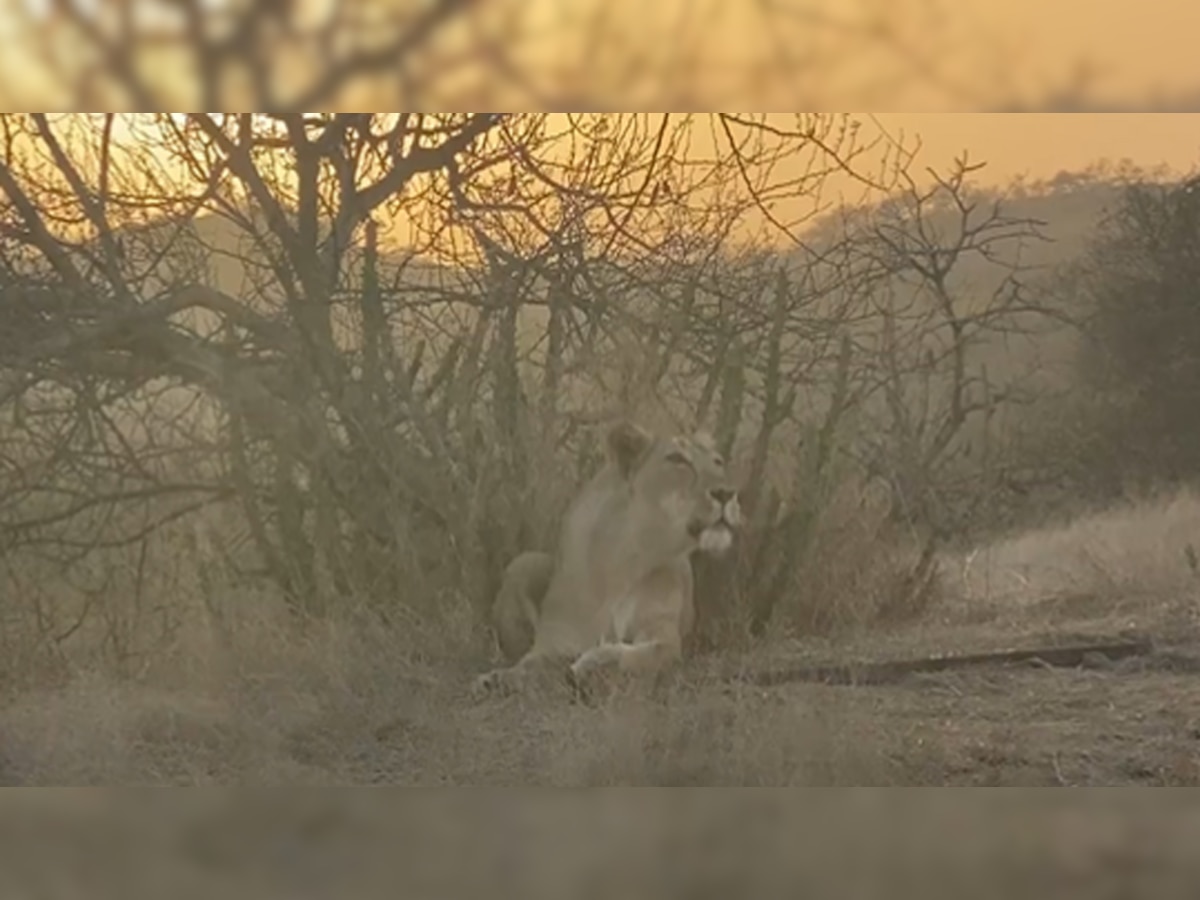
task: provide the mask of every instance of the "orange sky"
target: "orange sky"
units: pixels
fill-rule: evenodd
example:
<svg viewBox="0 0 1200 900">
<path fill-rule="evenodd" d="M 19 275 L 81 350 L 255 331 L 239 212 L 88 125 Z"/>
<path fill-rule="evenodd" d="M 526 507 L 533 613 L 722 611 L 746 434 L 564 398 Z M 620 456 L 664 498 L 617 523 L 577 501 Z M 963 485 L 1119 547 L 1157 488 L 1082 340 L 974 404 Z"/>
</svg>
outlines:
<svg viewBox="0 0 1200 900">
<path fill-rule="evenodd" d="M 1035 179 L 1052 176 L 1061 170 L 1079 170 L 1100 159 L 1116 161 L 1127 158 L 1142 167 L 1151 168 L 1163 164 L 1182 173 L 1200 165 L 1200 114 L 1069 114 L 883 113 L 873 115 L 890 133 L 920 134 L 922 145 L 921 164 L 942 168 L 965 148 L 972 160 L 989 163 L 978 177 L 982 182 L 1005 183 L 1023 173 Z"/>
<path fill-rule="evenodd" d="M 869 139 L 873 121 L 911 148 L 918 135 L 923 146 L 911 171 L 919 179 L 927 166 L 945 173 L 955 158 L 965 150 L 972 162 L 986 162 L 986 168 L 972 176 L 974 183 L 1002 187 L 1020 175 L 1036 181 L 1051 178 L 1060 171 L 1080 171 L 1103 159 L 1115 163 L 1127 159 L 1140 168 L 1152 171 L 1161 165 L 1179 174 L 1200 170 L 1200 114 L 1094 114 L 852 113 L 864 123 L 863 136 Z M 855 204 L 865 198 L 861 185 L 833 174 L 821 199 L 825 209 L 841 200 Z M 813 198 L 806 195 L 778 197 L 773 206 L 777 219 L 797 223 L 813 211 Z M 806 162 L 802 154 L 780 163 L 776 182 L 786 182 L 800 174 L 791 168 Z M 702 157 L 711 132 L 701 127 L 692 146 Z M 791 117 L 780 114 L 770 117 L 785 128 Z M 749 229 L 755 232 L 762 221 L 750 213 Z M 767 239 L 787 240 L 771 228 Z M 869 162 L 857 166 L 869 174 L 874 168 Z M 392 237 L 403 241 L 402 226 Z"/>
<path fill-rule="evenodd" d="M 1108 94 L 1128 98 L 1184 84 L 1200 88 L 1200 67 L 1197 63 L 1195 35 L 1200 34 L 1200 4 L 1189 0 L 1005 0 L 959 0 L 954 9 L 965 18 L 974 20 L 1014 54 L 1013 65 L 1040 73 L 1062 76 L 1077 70 L 1078 61 L 1086 57 L 1093 65 L 1097 83 Z"/>
<path fill-rule="evenodd" d="M 1200 4 L 1192 0 L 773 0 L 769 4 L 714 0 L 509 0 L 498 7 L 530 10 L 532 51 L 527 60 L 554 68 L 547 88 L 572 95 L 571 79 L 583 89 L 600 83 L 609 67 L 616 80 L 596 90 L 614 100 L 601 106 L 680 107 L 681 102 L 649 102 L 660 62 L 682 80 L 666 93 L 692 99 L 691 107 L 752 108 L 903 108 L 928 110 L 978 108 L 1001 82 L 1028 100 L 1050 85 L 1063 85 L 1084 61 L 1097 91 L 1110 98 L 1144 98 L 1148 92 L 1200 88 L 1195 36 L 1200 33 Z M 35 62 L 38 31 L 29 32 L 16 11 L 47 8 L 47 0 L 0 0 L 0 38 L 6 45 L 0 57 L 0 99 L 25 105 L 70 104 L 43 91 Z M 730 78 L 737 84 L 737 101 L 713 86 Z M 945 84 L 970 87 L 970 95 L 948 96 Z M 410 6 L 410 0 L 373 0 L 375 5 Z M 140 9 L 168 0 L 126 0 Z M 347 0 L 298 0 L 303 7 Z M 82 7 L 111 6 L 110 0 L 82 3 Z M 771 98 L 756 103 L 751 94 Z"/>
</svg>

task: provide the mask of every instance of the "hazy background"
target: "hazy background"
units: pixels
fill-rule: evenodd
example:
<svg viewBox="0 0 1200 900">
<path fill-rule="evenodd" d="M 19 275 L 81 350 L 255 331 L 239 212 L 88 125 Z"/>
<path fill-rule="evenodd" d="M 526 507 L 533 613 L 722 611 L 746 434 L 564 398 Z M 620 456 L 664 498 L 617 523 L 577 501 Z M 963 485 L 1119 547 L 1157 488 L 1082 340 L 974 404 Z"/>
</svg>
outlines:
<svg viewBox="0 0 1200 900">
<path fill-rule="evenodd" d="M 684 109 L 743 108 L 776 109 L 1043 110 L 1196 109 L 1200 85 L 1191 38 L 1200 26 L 1200 12 L 1185 0 L 1038 3 L 1025 0 L 1002 4 L 937 0 L 765 0 L 735 4 L 708 0 L 668 0 L 650 5 L 628 0 L 437 0 L 431 3 L 385 0 L 354 4 L 309 0 L 252 4 L 248 0 L 63 4 L 40 0 L 5 0 L 0 6 L 0 100 L 14 108 L 209 108 L 223 104 L 257 109 L 289 106 L 403 107 L 402 96 L 427 107 Z"/>
</svg>

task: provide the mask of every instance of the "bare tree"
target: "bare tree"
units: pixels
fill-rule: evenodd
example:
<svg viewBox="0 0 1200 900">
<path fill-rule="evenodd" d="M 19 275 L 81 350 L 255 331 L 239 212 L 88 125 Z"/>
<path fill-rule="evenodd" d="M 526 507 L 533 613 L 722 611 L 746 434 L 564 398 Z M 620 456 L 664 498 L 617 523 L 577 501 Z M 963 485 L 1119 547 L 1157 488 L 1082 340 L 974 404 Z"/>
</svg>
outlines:
<svg viewBox="0 0 1200 900">
<path fill-rule="evenodd" d="M 19 398 L 51 379 L 77 397 L 83 385 L 116 379 L 134 390 L 166 379 L 219 401 L 216 427 L 229 478 L 222 490 L 235 486 L 267 567 L 299 604 L 317 604 L 313 565 L 319 558 L 336 578 L 354 565 L 336 541 L 315 548 L 302 521 L 313 515 L 317 534 L 337 533 L 339 516 L 351 516 L 357 537 L 393 542 L 379 504 L 361 502 L 382 484 L 389 497 L 400 492 L 412 508 L 445 521 L 464 521 L 432 499 L 438 483 L 422 476 L 423 459 L 414 459 L 402 484 L 380 458 L 396 394 L 411 390 L 410 369 L 383 372 L 377 354 L 370 356 L 376 383 L 366 384 L 345 353 L 347 347 L 377 347 L 377 289 L 348 293 L 353 273 L 370 279 L 371 254 L 351 253 L 355 236 L 373 216 L 394 208 L 421 177 L 438 170 L 500 124 L 500 116 L 195 116 L 133 122 L 134 135 L 123 142 L 114 135 L 114 121 L 11 117 L 4 121 L 10 152 L 0 171 L 23 258 L 52 286 L 33 315 L 45 326 L 9 354 L 7 397 Z M 202 227 L 212 222 L 234 237 L 232 246 L 206 248 L 216 260 L 237 258 L 243 282 L 231 293 L 179 265 L 178 249 L 206 241 Z M 441 439 L 415 402 L 399 408 L 409 427 L 426 437 L 425 453 L 437 456 Z M 44 151 L 49 165 L 30 165 L 25 152 Z M 64 200 L 82 211 L 72 220 L 59 216 Z M 153 166 L 142 168 L 148 138 L 154 141 Z M 132 230 L 129 226 L 152 215 L 158 219 Z M 95 153 L 91 161 L 80 157 L 81 146 Z"/>
<path fill-rule="evenodd" d="M 846 304 L 826 303 L 846 260 L 830 250 L 795 257 L 795 287 L 782 291 L 762 235 L 797 237 L 797 223 L 771 219 L 771 200 L 792 191 L 821 212 L 824 179 L 847 167 L 867 184 L 881 180 L 870 145 L 836 118 L 805 117 L 784 131 L 761 117 L 281 114 L 7 117 L 0 172 L 5 228 L 8 334 L 21 336 L 0 346 L 2 403 L 7 419 L 4 546 L 69 560 L 103 545 L 142 546 L 163 523 L 218 504 L 230 531 L 244 532 L 250 569 L 268 575 L 298 611 L 320 612 L 349 598 L 429 609 L 451 594 L 485 605 L 501 568 L 515 551 L 547 543 L 577 472 L 565 462 L 595 449 L 587 424 L 652 403 L 684 426 L 698 411 L 729 445 L 753 435 L 759 472 L 774 451 L 773 429 L 793 414 L 794 383 L 839 344 L 828 337 Z M 707 124 L 726 143 L 714 151 L 688 145 L 695 128 Z"/>
<path fill-rule="evenodd" d="M 874 213 L 860 248 L 866 269 L 876 274 L 868 300 L 874 313 L 863 332 L 859 351 L 870 361 L 864 369 L 863 402 L 872 422 L 862 439 L 865 466 L 890 484 L 898 514 L 941 532 L 960 522 L 952 518 L 963 497 L 954 495 L 952 472 L 976 481 L 980 471 L 961 468 L 962 460 L 976 450 L 976 463 L 986 465 L 990 418 L 1005 405 L 1023 399 L 1028 372 L 1009 370 L 1003 351 L 1006 341 L 1019 340 L 1045 325 L 1052 311 L 1031 288 L 1034 273 L 1023 254 L 1031 243 L 1046 240 L 1037 220 L 1008 215 L 1000 197 L 983 195 L 969 187 L 968 177 L 980 167 L 963 158 L 945 176 L 932 172 L 929 187 L 920 187 L 906 174 L 906 190 Z"/>
</svg>

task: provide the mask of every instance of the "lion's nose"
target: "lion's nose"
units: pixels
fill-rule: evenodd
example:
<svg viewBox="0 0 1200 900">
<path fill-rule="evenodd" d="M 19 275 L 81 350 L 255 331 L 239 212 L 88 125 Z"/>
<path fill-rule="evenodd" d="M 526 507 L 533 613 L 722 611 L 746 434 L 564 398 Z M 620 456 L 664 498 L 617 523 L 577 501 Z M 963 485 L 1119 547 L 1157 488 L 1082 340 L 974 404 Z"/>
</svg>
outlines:
<svg viewBox="0 0 1200 900">
<path fill-rule="evenodd" d="M 725 488 L 715 488 L 710 491 L 710 496 L 720 504 L 723 505 L 732 500 L 735 495 L 733 490 Z"/>
</svg>

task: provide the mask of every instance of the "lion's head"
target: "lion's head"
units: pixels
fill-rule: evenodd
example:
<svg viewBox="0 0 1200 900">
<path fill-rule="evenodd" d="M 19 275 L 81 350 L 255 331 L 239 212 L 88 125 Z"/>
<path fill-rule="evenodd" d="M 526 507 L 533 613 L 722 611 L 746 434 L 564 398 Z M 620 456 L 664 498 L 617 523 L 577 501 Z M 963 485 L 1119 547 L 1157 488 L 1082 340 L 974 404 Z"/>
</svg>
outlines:
<svg viewBox="0 0 1200 900">
<path fill-rule="evenodd" d="M 612 427 L 608 433 L 607 444 L 611 462 L 630 491 L 630 500 L 643 548 L 657 550 L 664 558 L 697 550 L 719 554 L 729 549 L 741 518 L 737 491 L 723 458 L 707 435 L 657 437 L 628 422 L 622 422 Z"/>
</svg>

